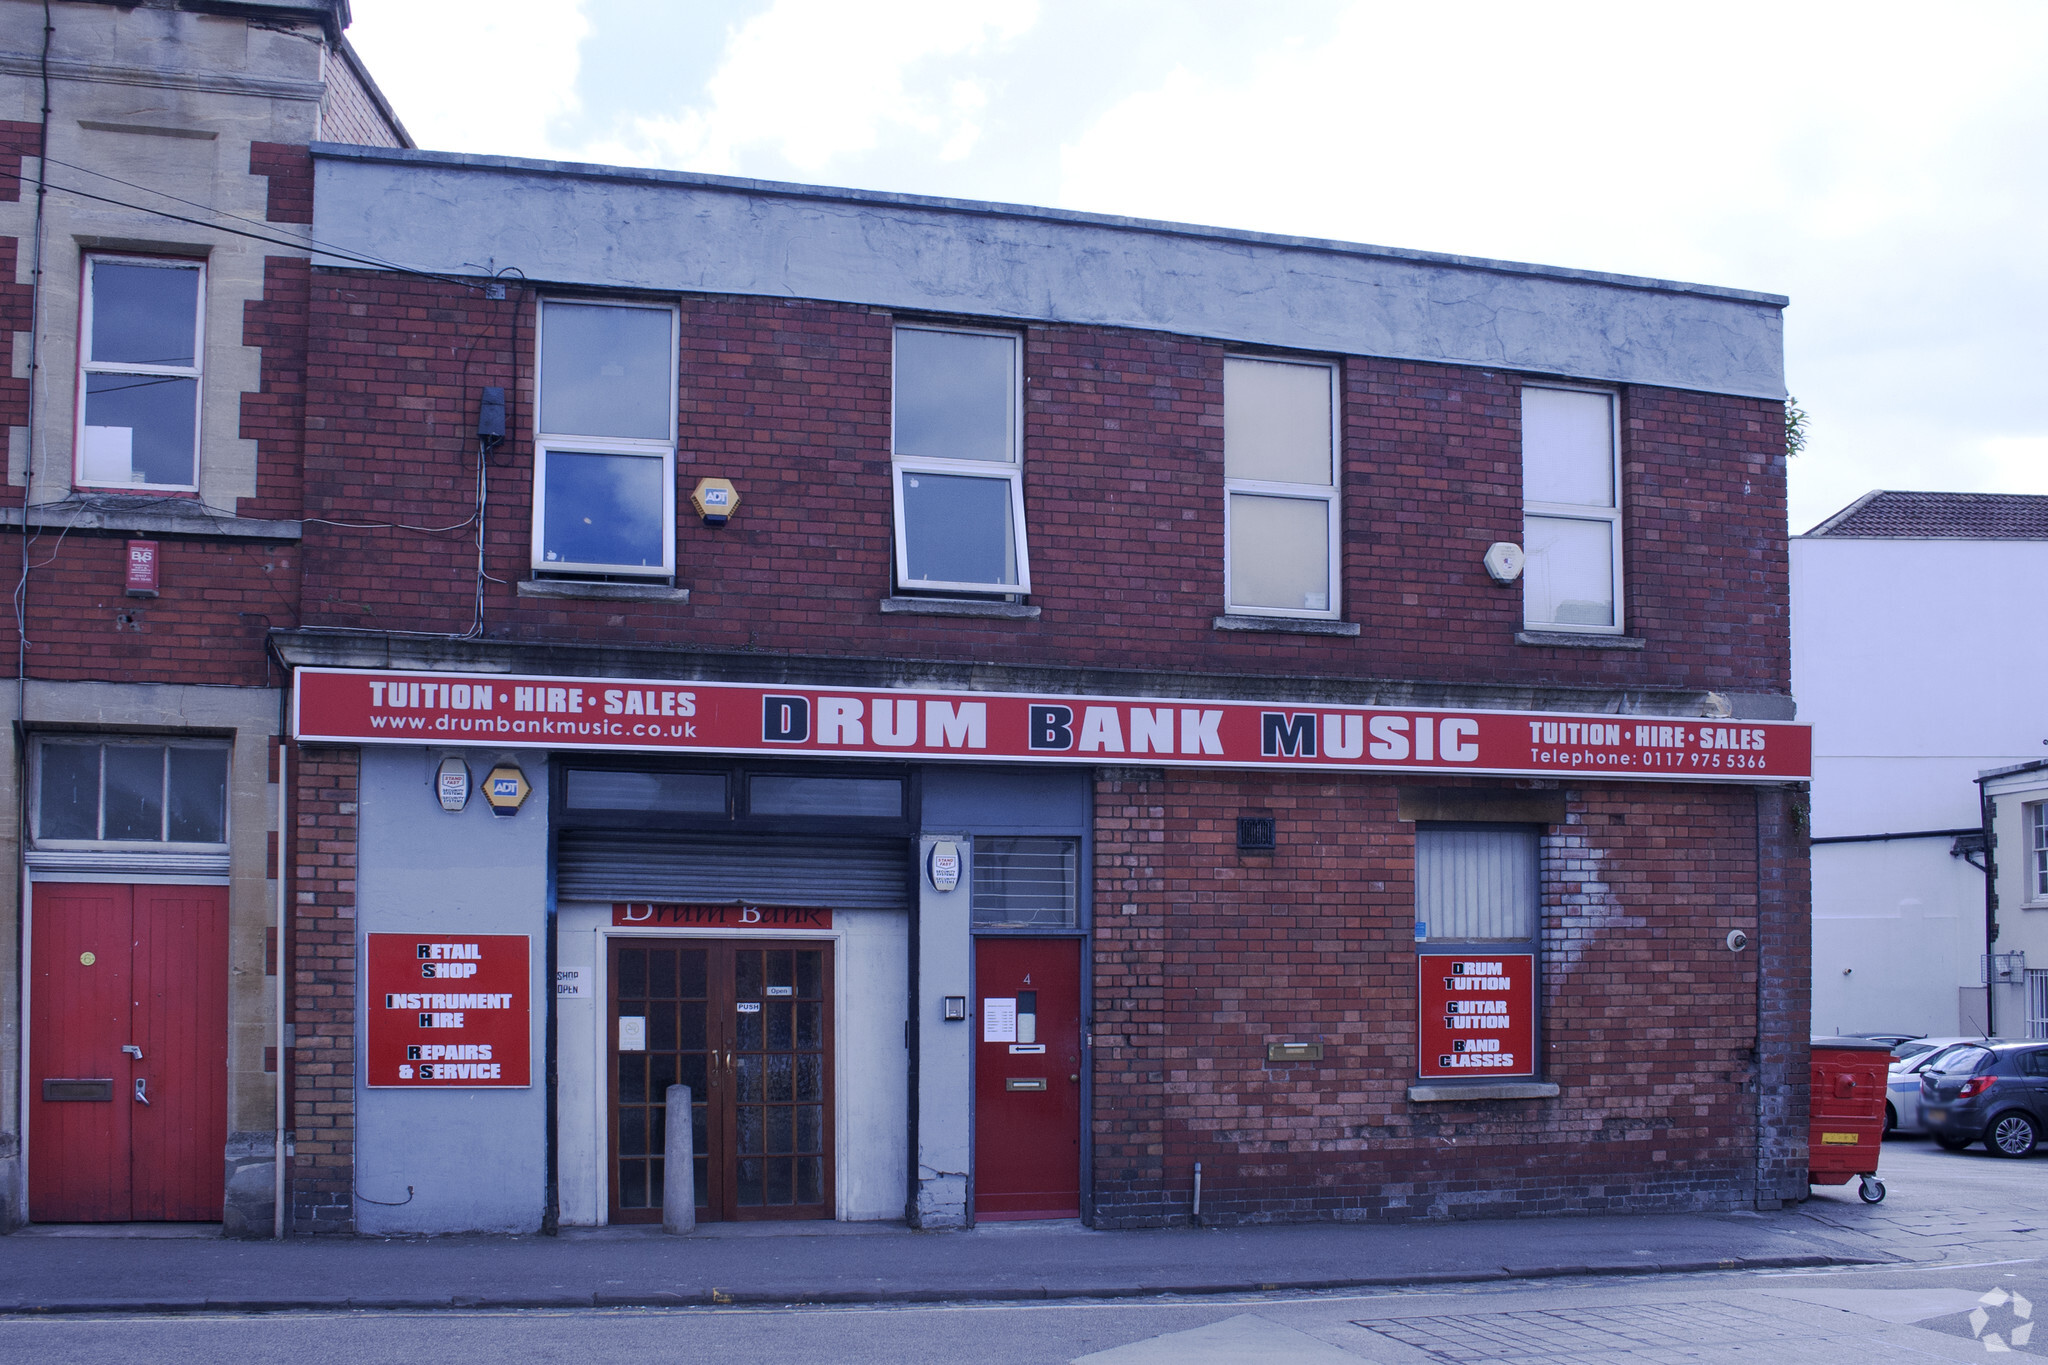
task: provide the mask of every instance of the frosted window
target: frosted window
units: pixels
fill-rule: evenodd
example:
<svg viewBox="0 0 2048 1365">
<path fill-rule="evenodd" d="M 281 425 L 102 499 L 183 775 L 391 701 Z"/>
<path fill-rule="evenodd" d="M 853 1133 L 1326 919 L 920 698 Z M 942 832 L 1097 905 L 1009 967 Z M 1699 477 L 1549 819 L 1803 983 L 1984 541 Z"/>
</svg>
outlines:
<svg viewBox="0 0 2048 1365">
<path fill-rule="evenodd" d="M 1610 626 L 1615 624 L 1613 593 L 1613 526 L 1607 522 L 1530 516 L 1525 523 L 1525 603 L 1529 620 L 1563 625 Z"/>
<path fill-rule="evenodd" d="M 1327 502 L 1234 494 L 1229 498 L 1231 546 L 1230 555 L 1231 606 L 1321 612 L 1329 608 L 1329 512 Z"/>
<path fill-rule="evenodd" d="M 1227 529 L 1226 602 L 1231 612 L 1330 618 L 1336 617 L 1337 567 L 1334 426 L 1334 368 L 1322 363 L 1229 357 L 1224 364 L 1225 423 L 1224 440 Z"/>
<path fill-rule="evenodd" d="M 1523 390 L 1523 439 L 1525 496 L 1529 501 L 1597 507 L 1614 507 L 1613 414 L 1610 394 L 1530 387 Z"/>
<path fill-rule="evenodd" d="M 1225 366 L 1225 471 L 1228 478 L 1327 486 L 1332 482 L 1331 376 L 1327 366 L 1232 358 Z"/>
</svg>

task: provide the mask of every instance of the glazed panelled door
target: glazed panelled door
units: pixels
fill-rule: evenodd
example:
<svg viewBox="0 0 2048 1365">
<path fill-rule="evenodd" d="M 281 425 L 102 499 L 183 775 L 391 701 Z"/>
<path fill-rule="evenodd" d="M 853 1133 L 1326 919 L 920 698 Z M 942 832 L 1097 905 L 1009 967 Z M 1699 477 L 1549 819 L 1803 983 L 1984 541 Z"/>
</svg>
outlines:
<svg viewBox="0 0 2048 1365">
<path fill-rule="evenodd" d="M 34 890 L 30 1083 L 30 1217 L 37 1222 L 218 1221 L 222 1215 L 226 1134 L 227 888 L 218 886 L 37 883 Z"/>
<path fill-rule="evenodd" d="M 983 1221 L 1078 1217 L 1080 1210 L 1080 942 L 1068 939 L 984 938 L 976 940 L 974 1175 L 974 1215 Z"/>
<path fill-rule="evenodd" d="M 610 949 L 611 1132 L 610 1217 L 613 1222 L 659 1222 L 664 1195 L 667 1087 L 685 1083 L 692 1087 L 696 1210 L 701 1221 L 830 1218 L 833 1194 L 830 944 L 751 940 L 616 939 Z"/>
</svg>

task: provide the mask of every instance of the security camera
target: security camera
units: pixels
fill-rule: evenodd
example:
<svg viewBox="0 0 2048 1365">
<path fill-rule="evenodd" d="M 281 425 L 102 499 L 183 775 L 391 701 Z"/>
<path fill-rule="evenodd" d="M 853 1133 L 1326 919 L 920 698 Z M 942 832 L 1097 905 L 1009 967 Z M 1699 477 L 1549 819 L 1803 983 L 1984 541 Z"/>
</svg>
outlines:
<svg viewBox="0 0 2048 1365">
<path fill-rule="evenodd" d="M 1745 948 L 1748 942 L 1748 935 L 1740 929 L 1730 931 L 1726 939 L 1727 946 L 1730 951 L 1739 952 Z"/>
</svg>

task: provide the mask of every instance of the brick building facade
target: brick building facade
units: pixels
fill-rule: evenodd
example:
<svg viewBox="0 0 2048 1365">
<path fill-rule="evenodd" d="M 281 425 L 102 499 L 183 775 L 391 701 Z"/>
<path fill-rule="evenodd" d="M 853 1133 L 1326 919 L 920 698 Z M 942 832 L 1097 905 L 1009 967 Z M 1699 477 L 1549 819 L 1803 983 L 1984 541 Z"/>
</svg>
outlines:
<svg viewBox="0 0 2048 1365">
<path fill-rule="evenodd" d="M 239 478 L 220 524 L 160 531 L 156 598 L 121 593 L 131 523 L 78 521 L 30 581 L 29 679 L 223 688 L 271 707 L 287 692 L 282 865 L 288 1231 L 518 1230 L 660 1218 L 665 1083 L 693 1084 L 699 1217 L 905 1218 L 921 1227 L 1076 1214 L 1102 1227 L 1187 1221 L 1218 1222 L 1773 1206 L 1804 1195 L 1807 952 L 1803 750 L 1789 690 L 1780 298 L 1696 286 L 1049 211 L 321 142 L 252 138 L 242 191 L 305 250 L 264 253 L 240 307 Z M 333 136 L 382 104 L 336 84 Z M 691 506 L 722 479 L 740 498 L 727 520 Z M 167 746 L 223 727 L 129 724 Z M 421 991 L 440 962 L 489 988 Z M 28 754 L 19 776 L 49 803 L 54 768 Z M 1432 1003 L 1469 967 L 1482 997 Z"/>
</svg>

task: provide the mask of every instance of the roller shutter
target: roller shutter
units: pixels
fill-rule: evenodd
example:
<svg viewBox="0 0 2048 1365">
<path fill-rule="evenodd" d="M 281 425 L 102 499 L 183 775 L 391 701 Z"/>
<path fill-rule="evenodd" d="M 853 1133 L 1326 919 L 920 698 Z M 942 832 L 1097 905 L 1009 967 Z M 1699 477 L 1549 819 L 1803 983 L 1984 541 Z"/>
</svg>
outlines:
<svg viewBox="0 0 2048 1365">
<path fill-rule="evenodd" d="M 687 902 L 745 902 L 853 909 L 906 910 L 911 852 L 907 840 L 865 841 L 684 836 L 604 831 L 563 831 L 556 864 L 559 900 Z"/>
</svg>

